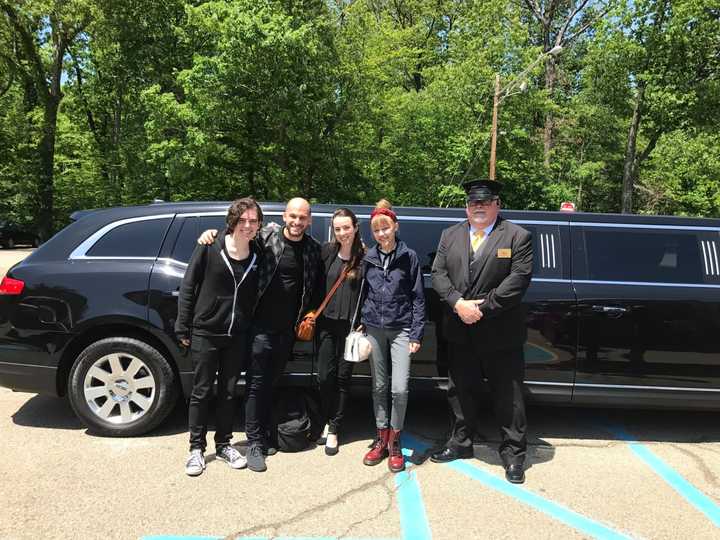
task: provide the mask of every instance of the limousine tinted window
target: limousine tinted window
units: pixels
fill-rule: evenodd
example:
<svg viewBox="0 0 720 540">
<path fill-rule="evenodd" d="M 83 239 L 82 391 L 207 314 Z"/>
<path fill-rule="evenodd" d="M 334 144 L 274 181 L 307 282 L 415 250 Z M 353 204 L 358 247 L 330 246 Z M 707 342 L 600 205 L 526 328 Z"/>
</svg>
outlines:
<svg viewBox="0 0 720 540">
<path fill-rule="evenodd" d="M 423 273 L 430 273 L 432 264 L 434 260 L 439 240 L 443 230 L 457 223 L 457 221 L 421 221 L 422 218 L 414 220 L 399 218 L 400 226 L 398 233 L 398 237 L 402 239 L 407 245 L 417 253 Z M 368 246 L 374 245 L 375 243 L 370 226 L 369 220 L 360 220 L 360 228 L 362 236 Z"/>
<path fill-rule="evenodd" d="M 86 255 L 98 257 L 157 257 L 161 243 L 170 222 L 170 218 L 153 219 L 137 221 L 117 226 L 101 237 L 89 250 Z"/>
<path fill-rule="evenodd" d="M 182 223 L 174 247 L 172 251 L 171 258 L 180 262 L 187 263 L 193 253 L 199 233 L 198 218 L 194 217 L 188 217 L 178 220 Z"/>
<path fill-rule="evenodd" d="M 692 231 L 662 229 L 583 227 L 584 241 L 587 258 L 587 277 L 592 280 L 671 283 L 703 283 L 700 243 L 696 233 Z"/>
</svg>

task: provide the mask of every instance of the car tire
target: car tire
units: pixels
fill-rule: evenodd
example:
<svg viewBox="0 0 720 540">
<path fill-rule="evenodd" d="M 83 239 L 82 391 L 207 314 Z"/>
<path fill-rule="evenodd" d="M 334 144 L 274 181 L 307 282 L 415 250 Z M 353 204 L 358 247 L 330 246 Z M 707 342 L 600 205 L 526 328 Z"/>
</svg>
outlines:
<svg viewBox="0 0 720 540">
<path fill-rule="evenodd" d="M 68 394 L 72 408 L 83 423 L 95 434 L 114 437 L 121 437 L 141 435 L 157 427 L 171 412 L 176 402 L 177 390 L 174 372 L 167 360 L 156 348 L 140 340 L 127 337 L 110 337 L 94 342 L 81 352 L 72 366 L 69 377 Z"/>
</svg>

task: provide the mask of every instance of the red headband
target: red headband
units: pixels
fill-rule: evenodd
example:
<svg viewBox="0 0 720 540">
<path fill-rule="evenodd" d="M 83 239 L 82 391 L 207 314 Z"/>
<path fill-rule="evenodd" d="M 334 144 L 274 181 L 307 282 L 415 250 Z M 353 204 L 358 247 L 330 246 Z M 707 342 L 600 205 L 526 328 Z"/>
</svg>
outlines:
<svg viewBox="0 0 720 540">
<path fill-rule="evenodd" d="M 382 215 L 386 216 L 390 218 L 395 222 L 397 222 L 397 215 L 391 210 L 387 208 L 376 208 L 371 212 L 370 216 L 371 222 L 377 215 Z"/>
</svg>

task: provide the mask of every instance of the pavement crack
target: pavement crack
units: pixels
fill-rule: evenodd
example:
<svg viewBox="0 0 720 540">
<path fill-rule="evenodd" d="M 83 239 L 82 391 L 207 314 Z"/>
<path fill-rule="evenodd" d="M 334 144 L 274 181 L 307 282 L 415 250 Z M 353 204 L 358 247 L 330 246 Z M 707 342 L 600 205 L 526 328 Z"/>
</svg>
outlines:
<svg viewBox="0 0 720 540">
<path fill-rule="evenodd" d="M 716 475 L 706 463 L 705 460 L 694 452 L 677 444 L 671 444 L 670 446 L 689 457 L 695 462 L 703 475 L 704 479 L 716 489 L 720 489 L 720 484 Z"/>
<path fill-rule="evenodd" d="M 344 536 L 352 528 L 365 522 L 376 518 L 390 510 L 392 503 L 393 496 L 397 489 L 390 489 L 387 485 L 387 480 L 395 475 L 389 471 L 377 479 L 375 479 L 364 483 L 339 495 L 333 499 L 310 508 L 301 510 L 296 514 L 285 519 L 270 523 L 257 525 L 225 536 L 223 540 L 234 540 L 242 537 L 253 536 L 262 531 L 269 530 L 273 531 L 269 538 L 275 538 L 279 530 L 286 527 L 291 526 L 296 523 L 311 518 L 315 515 L 335 506 L 346 502 L 354 495 L 376 487 L 381 487 L 387 494 L 388 501 L 385 507 L 375 515 L 368 517 L 350 525 L 346 532 L 338 537 Z"/>
</svg>

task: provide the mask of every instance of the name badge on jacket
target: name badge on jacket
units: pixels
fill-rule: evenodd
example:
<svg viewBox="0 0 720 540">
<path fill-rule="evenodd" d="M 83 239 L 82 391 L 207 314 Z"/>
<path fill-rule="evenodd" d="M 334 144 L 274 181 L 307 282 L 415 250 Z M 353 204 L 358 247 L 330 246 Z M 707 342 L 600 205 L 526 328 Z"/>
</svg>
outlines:
<svg viewBox="0 0 720 540">
<path fill-rule="evenodd" d="M 511 249 L 509 248 L 501 248 L 497 250 L 497 258 L 511 258 Z"/>
</svg>

